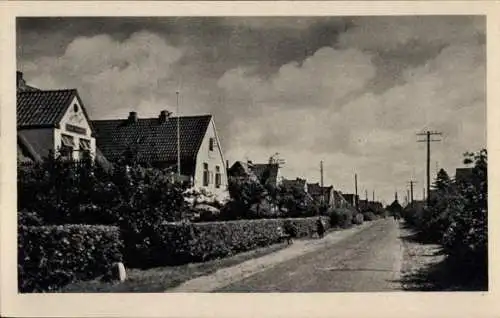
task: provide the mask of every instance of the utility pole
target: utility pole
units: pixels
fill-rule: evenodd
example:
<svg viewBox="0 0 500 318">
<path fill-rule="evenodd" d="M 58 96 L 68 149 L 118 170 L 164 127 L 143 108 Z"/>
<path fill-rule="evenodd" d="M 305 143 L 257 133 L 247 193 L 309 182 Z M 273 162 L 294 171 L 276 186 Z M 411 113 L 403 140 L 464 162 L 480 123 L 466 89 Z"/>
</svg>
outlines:
<svg viewBox="0 0 500 318">
<path fill-rule="evenodd" d="M 410 189 L 410 203 L 413 207 L 414 195 L 413 195 L 414 193 L 414 185 L 418 182 L 411 180 L 409 181 Z"/>
<path fill-rule="evenodd" d="M 425 188 L 421 189 L 423 190 L 423 194 L 422 199 L 424 202 L 426 198 L 426 195 Z"/>
<path fill-rule="evenodd" d="M 355 208 L 358 209 L 358 193 L 357 178 L 357 174 L 355 174 L 355 196 L 354 200 Z"/>
<path fill-rule="evenodd" d="M 430 143 L 433 142 L 442 141 L 437 139 L 432 139 L 431 140 L 432 136 L 438 135 L 442 135 L 442 133 L 441 132 L 431 131 L 425 131 L 421 133 L 417 133 L 417 136 L 423 136 L 427 137 L 423 140 L 418 140 L 418 142 L 426 142 L 427 144 L 427 152 L 426 169 L 427 167 L 426 175 L 427 181 L 426 179 L 427 185 L 427 204 L 429 207 L 430 201 Z"/>
<path fill-rule="evenodd" d="M 180 180 L 181 173 L 181 169 L 180 150 L 180 122 L 179 103 L 179 91 L 176 91 L 176 104 L 177 108 L 176 113 L 177 111 L 177 172 L 179 180 Z"/>
<path fill-rule="evenodd" d="M 372 201 L 375 202 L 375 192 L 373 189 L 372 196 Z"/>
<path fill-rule="evenodd" d="M 324 185 L 323 178 L 324 171 L 323 170 L 323 161 L 320 161 L 320 166 L 321 180 L 320 178 L 321 182 L 321 187 L 325 186 Z"/>
</svg>

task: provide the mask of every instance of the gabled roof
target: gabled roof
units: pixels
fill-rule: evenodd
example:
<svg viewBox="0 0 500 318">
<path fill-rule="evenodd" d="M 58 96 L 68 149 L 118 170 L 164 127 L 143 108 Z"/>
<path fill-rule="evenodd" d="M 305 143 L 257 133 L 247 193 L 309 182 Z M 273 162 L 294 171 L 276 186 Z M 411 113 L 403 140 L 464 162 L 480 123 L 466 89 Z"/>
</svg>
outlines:
<svg viewBox="0 0 500 318">
<path fill-rule="evenodd" d="M 50 150 L 53 150 L 54 146 L 53 147 L 52 137 L 49 137 L 45 134 L 27 134 L 27 130 L 18 130 L 17 135 L 18 146 L 26 153 L 28 157 L 35 161 L 40 161 L 49 155 Z"/>
<path fill-rule="evenodd" d="M 301 189 L 305 189 L 306 185 L 306 181 L 307 180 L 298 178 L 294 180 L 287 179 L 283 179 L 282 184 L 285 187 L 289 188 L 296 187 Z"/>
<path fill-rule="evenodd" d="M 251 164 L 250 167 L 251 171 L 255 174 L 258 179 L 261 180 L 264 178 L 267 180 L 264 181 L 269 181 L 272 183 L 276 183 L 277 181 L 279 165 L 274 163 L 270 163 L 272 164 Z M 267 178 L 265 178 L 265 173 L 268 173 Z"/>
<path fill-rule="evenodd" d="M 55 126 L 64 114 L 67 108 L 74 97 L 76 90 L 55 90 L 51 91 L 23 91 L 17 93 L 17 127 L 34 126 Z"/>
<path fill-rule="evenodd" d="M 60 90 L 43 90 L 21 91 L 17 91 L 17 103 L 16 107 L 17 115 L 17 128 L 55 127 L 60 121 L 73 100 L 76 97 L 81 105 L 85 116 L 89 121 L 87 114 L 76 89 L 64 89 Z"/>
<path fill-rule="evenodd" d="M 170 117 L 165 122 L 161 123 L 158 118 L 154 118 L 138 119 L 134 122 L 126 119 L 114 120 L 96 120 L 91 122 L 96 131 L 97 136 L 96 138 L 97 146 L 102 152 L 106 158 L 112 162 L 120 160 L 125 153 L 130 150 L 135 151 L 137 161 L 142 163 L 163 162 L 175 162 L 177 158 L 177 117 Z M 211 115 L 204 115 L 200 116 L 184 116 L 179 118 L 180 136 L 181 160 L 193 160 L 195 159 L 207 130 L 212 117 Z"/>
<path fill-rule="evenodd" d="M 323 186 L 323 187 L 318 183 L 308 183 L 307 186 L 308 192 L 313 196 L 322 195 L 326 195 L 330 194 L 333 188 L 333 186 L 329 186 L 327 187 Z"/>
</svg>

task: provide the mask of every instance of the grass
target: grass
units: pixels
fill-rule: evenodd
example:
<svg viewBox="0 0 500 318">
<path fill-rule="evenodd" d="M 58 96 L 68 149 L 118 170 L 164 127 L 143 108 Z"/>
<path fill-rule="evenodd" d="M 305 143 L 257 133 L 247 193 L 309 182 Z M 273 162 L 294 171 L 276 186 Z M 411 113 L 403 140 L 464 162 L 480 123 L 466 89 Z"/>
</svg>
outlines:
<svg viewBox="0 0 500 318">
<path fill-rule="evenodd" d="M 162 292 L 170 288 L 176 287 L 186 281 L 202 276 L 214 273 L 219 269 L 236 265 L 251 259 L 257 258 L 277 251 L 287 247 L 286 243 L 273 245 L 242 253 L 229 257 L 210 261 L 202 263 L 194 263 L 178 266 L 158 267 L 144 270 L 138 269 L 127 269 L 127 280 L 123 282 L 105 282 L 99 279 L 88 281 L 81 281 L 72 283 L 60 289 L 58 292 L 67 293 L 105 293 L 110 292 L 114 293 L 143 292 L 153 293 Z"/>
</svg>

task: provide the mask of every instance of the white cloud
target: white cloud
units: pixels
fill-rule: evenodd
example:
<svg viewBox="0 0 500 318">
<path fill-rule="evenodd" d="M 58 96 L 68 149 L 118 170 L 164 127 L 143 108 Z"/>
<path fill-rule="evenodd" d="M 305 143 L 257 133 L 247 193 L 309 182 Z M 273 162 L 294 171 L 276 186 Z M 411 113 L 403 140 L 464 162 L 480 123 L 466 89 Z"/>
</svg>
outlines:
<svg viewBox="0 0 500 318">
<path fill-rule="evenodd" d="M 183 53 L 182 49 L 171 46 L 162 38 L 155 34 L 147 32 L 137 32 L 124 41 L 117 41 L 107 35 L 100 35 L 89 37 L 78 37 L 71 42 L 62 56 L 58 57 L 43 57 L 24 63 L 22 68 L 30 84 L 43 89 L 78 88 L 83 99 L 93 118 L 110 117 L 116 116 L 123 117 L 132 109 L 140 109 L 142 105 L 148 105 L 145 111 L 157 113 L 170 103 L 161 95 L 162 86 L 175 76 L 172 66 L 181 58 Z M 171 87 L 170 91 L 175 91 L 175 84 L 170 83 Z"/>
<path fill-rule="evenodd" d="M 353 174 L 356 170 L 368 191 L 376 187 L 378 195 L 391 199 L 396 188 L 404 194 L 407 180 L 414 177 L 424 185 L 425 149 L 424 144 L 418 144 L 416 133 L 424 129 L 441 130 L 445 134 L 441 143 L 433 143 L 433 160 L 453 174 L 455 167 L 460 166 L 462 153 L 466 150 L 475 150 L 485 146 L 485 45 L 460 44 L 447 47 L 434 59 L 419 67 L 407 69 L 404 74 L 404 84 L 390 88 L 381 94 L 371 93 L 368 89 L 369 82 L 374 79 L 375 70 L 369 55 L 353 49 L 345 50 L 322 49 L 301 65 L 293 63 L 283 66 L 276 75 L 266 80 L 238 70 L 232 70 L 225 74 L 218 84 L 228 89 L 228 95 L 234 96 L 233 103 L 252 103 L 244 96 L 251 96 L 254 104 L 251 112 L 245 117 L 235 119 L 229 130 L 234 137 L 230 141 L 227 158 L 239 160 L 247 156 L 258 161 L 266 160 L 268 156 L 277 151 L 287 160 L 285 175 L 292 178 L 298 176 L 307 177 L 312 181 L 319 180 L 319 160 L 325 161 L 325 180 L 346 191 L 351 191 Z M 342 107 L 338 103 L 346 94 L 363 92 Z"/>
</svg>

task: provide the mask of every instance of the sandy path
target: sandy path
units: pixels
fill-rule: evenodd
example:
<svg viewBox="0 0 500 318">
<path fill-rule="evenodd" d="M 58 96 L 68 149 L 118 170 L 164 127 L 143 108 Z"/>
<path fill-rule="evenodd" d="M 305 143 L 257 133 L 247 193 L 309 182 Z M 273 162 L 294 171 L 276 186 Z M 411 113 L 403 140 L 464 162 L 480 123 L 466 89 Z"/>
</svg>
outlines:
<svg viewBox="0 0 500 318">
<path fill-rule="evenodd" d="M 188 281 L 175 288 L 167 290 L 166 292 L 208 292 L 220 289 L 231 284 L 273 267 L 281 263 L 323 248 L 327 247 L 364 230 L 383 220 L 367 222 L 359 226 L 348 229 L 331 232 L 322 239 L 318 240 L 302 240 L 296 241 L 288 247 L 277 252 L 258 258 L 246 261 L 235 266 L 220 269 L 213 274 L 196 278 Z"/>
</svg>

